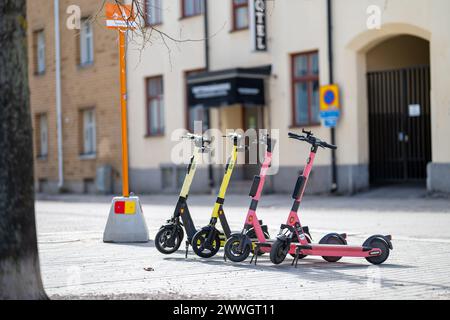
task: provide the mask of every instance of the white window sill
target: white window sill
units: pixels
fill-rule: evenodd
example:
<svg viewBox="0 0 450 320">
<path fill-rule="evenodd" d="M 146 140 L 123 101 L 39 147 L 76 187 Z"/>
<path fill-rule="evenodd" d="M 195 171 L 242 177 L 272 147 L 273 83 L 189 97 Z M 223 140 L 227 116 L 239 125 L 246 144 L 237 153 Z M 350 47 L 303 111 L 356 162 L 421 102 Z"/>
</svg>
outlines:
<svg viewBox="0 0 450 320">
<path fill-rule="evenodd" d="M 48 157 L 47 155 L 38 155 L 37 158 L 38 161 L 47 161 Z"/>
<path fill-rule="evenodd" d="M 80 160 L 92 160 L 96 159 L 96 153 L 92 153 L 94 154 L 80 154 Z"/>
<path fill-rule="evenodd" d="M 91 67 L 93 67 L 94 63 L 93 61 L 89 62 L 81 63 L 78 65 L 78 69 L 87 69 Z"/>
</svg>

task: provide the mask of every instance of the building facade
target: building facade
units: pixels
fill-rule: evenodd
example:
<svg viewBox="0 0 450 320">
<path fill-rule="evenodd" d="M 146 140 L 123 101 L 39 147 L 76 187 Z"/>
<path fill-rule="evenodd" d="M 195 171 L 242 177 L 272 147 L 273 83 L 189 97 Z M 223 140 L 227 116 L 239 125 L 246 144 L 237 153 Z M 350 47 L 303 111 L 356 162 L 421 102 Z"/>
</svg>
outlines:
<svg viewBox="0 0 450 320">
<path fill-rule="evenodd" d="M 103 27 L 103 22 L 94 19 L 101 8 L 102 4 L 96 1 L 82 0 L 75 1 L 59 0 L 59 12 L 55 12 L 54 1 L 44 0 L 35 0 L 27 2 L 29 62 L 29 76 L 34 133 L 36 190 L 43 192 L 57 192 L 64 191 L 81 193 L 112 192 L 120 188 L 121 149 L 120 136 L 120 96 L 117 33 Z M 56 53 L 55 22 L 54 15 L 59 15 L 60 58 Z M 60 63 L 60 86 L 57 80 L 58 59 Z M 58 91 L 60 95 L 60 117 L 58 111 Z M 58 123 L 61 129 L 58 134 Z"/>
<path fill-rule="evenodd" d="M 336 155 L 338 192 L 353 193 L 375 185 L 393 183 L 420 183 L 431 191 L 450 192 L 450 145 L 447 140 L 450 135 L 450 37 L 449 2 L 444 0 L 397 0 L 393 1 L 363 0 L 331 1 L 332 65 L 329 56 L 327 1 L 290 0 L 266 1 L 266 51 L 255 51 L 249 17 L 248 0 L 207 1 L 208 50 L 205 50 L 205 37 L 204 5 L 199 1 L 148 0 L 146 8 L 150 25 L 177 39 L 194 41 L 176 42 L 158 37 L 143 49 L 128 50 L 128 70 L 130 113 L 130 168 L 132 189 L 138 192 L 154 192 L 178 187 L 182 171 L 171 162 L 171 151 L 176 143 L 171 134 L 180 127 L 190 129 L 193 120 L 204 120 L 210 128 L 230 129 L 267 128 L 279 129 L 279 172 L 271 180 L 272 191 L 290 191 L 308 153 L 308 146 L 288 140 L 287 132 L 309 129 L 324 140 L 330 141 L 330 130 L 320 125 L 319 112 L 319 87 L 333 82 L 340 86 L 342 114 L 335 131 L 338 148 Z M 264 105 L 231 99 L 209 108 L 189 104 L 193 88 L 190 84 L 217 85 L 226 77 L 246 77 L 268 67 L 270 72 L 259 77 L 264 81 Z M 332 187 L 331 151 L 319 151 L 310 184 L 312 192 L 328 192 Z M 199 191 L 208 189 L 208 169 L 203 166 L 194 189 Z M 243 169 L 234 180 L 250 180 L 254 171 Z M 330 65 L 334 79 L 330 78 Z"/>
</svg>

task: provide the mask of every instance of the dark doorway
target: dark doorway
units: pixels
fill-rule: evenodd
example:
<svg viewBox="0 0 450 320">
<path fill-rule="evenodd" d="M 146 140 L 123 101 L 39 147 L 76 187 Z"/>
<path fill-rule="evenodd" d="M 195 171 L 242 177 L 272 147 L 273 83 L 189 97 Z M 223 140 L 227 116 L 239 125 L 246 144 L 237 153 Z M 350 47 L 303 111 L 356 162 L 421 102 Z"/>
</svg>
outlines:
<svg viewBox="0 0 450 320">
<path fill-rule="evenodd" d="M 243 112 L 244 130 L 253 129 L 257 130 L 257 134 L 259 134 L 259 129 L 263 128 L 263 107 L 257 106 L 243 106 Z M 245 150 L 245 161 L 246 165 L 244 167 L 244 180 L 253 180 L 254 176 L 259 174 L 260 167 L 259 160 L 259 149 L 261 145 L 258 142 L 257 147 L 258 151 L 256 157 L 257 163 L 250 163 L 254 158 L 255 155 L 251 156 L 250 157 L 249 150 Z M 246 144 L 253 143 L 247 139 Z M 250 148 L 251 150 L 255 148 Z"/>
<path fill-rule="evenodd" d="M 418 66 L 400 69 L 369 72 L 367 77 L 368 85 L 369 129 L 369 136 L 370 180 L 372 184 L 381 184 L 401 182 L 425 182 L 426 176 L 426 166 L 431 160 L 431 130 L 430 107 L 430 66 Z"/>
</svg>

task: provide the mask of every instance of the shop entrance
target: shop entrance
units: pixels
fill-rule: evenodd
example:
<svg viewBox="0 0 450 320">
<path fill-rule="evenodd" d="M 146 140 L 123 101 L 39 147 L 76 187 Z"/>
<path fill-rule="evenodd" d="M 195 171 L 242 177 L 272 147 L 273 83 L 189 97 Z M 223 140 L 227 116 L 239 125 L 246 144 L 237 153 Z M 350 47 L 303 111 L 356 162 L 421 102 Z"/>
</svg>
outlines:
<svg viewBox="0 0 450 320">
<path fill-rule="evenodd" d="M 410 36 L 401 36 L 385 41 L 367 53 L 368 72 L 367 76 L 369 119 L 369 151 L 370 163 L 369 167 L 371 184 L 381 184 L 415 182 L 425 183 L 426 175 L 426 166 L 431 160 L 431 133 L 429 43 L 419 38 Z"/>
<path fill-rule="evenodd" d="M 243 112 L 244 130 L 255 129 L 259 135 L 259 129 L 264 128 L 264 108 L 259 106 L 243 106 Z M 250 162 L 255 160 L 253 154 L 253 158 L 249 153 L 249 150 L 246 151 L 245 160 L 246 165 L 244 167 L 244 180 L 252 180 L 254 176 L 259 174 L 260 168 L 259 149 L 261 145 L 258 143 L 256 148 L 250 148 L 257 150 L 256 163 L 250 164 Z M 252 143 L 252 141 L 248 141 L 248 137 L 247 139 L 246 144 Z"/>
</svg>

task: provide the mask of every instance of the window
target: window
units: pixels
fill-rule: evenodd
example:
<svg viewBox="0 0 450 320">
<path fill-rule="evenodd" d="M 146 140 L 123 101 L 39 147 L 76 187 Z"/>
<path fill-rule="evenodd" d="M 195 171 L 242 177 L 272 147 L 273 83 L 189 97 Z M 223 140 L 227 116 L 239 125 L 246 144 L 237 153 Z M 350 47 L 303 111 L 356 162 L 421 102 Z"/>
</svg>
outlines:
<svg viewBox="0 0 450 320">
<path fill-rule="evenodd" d="M 91 22 L 84 18 L 81 25 L 80 36 L 80 64 L 83 65 L 92 64 L 94 61 L 94 46 L 93 27 Z"/>
<path fill-rule="evenodd" d="M 82 126 L 83 146 L 82 155 L 96 155 L 96 124 L 95 109 L 87 109 L 82 111 Z"/>
<path fill-rule="evenodd" d="M 233 30 L 238 30 L 245 29 L 249 27 L 249 17 L 248 0 L 232 0 L 233 20 Z"/>
<path fill-rule="evenodd" d="M 162 0 L 145 0 L 145 17 L 146 21 L 145 21 L 147 26 L 152 26 L 157 25 L 162 23 L 162 8 L 161 4 Z"/>
<path fill-rule="evenodd" d="M 48 155 L 48 124 L 47 115 L 45 113 L 37 115 L 36 120 L 37 145 L 38 158 L 46 158 Z"/>
<path fill-rule="evenodd" d="M 204 0 L 181 0 L 182 4 L 182 17 L 188 17 L 203 14 L 204 10 Z"/>
<path fill-rule="evenodd" d="M 307 53 L 297 54 L 292 56 L 292 82 L 293 116 L 293 126 L 315 125 L 320 123 L 319 106 L 319 61 L 318 52 Z"/>
<path fill-rule="evenodd" d="M 35 49 L 35 56 L 34 54 L 35 60 L 35 70 L 36 74 L 43 74 L 46 70 L 45 43 L 45 34 L 43 30 L 34 33 Z"/>
<path fill-rule="evenodd" d="M 156 77 L 146 79 L 147 101 L 147 135 L 149 136 L 164 135 L 164 112 L 163 89 L 163 78 L 160 76 Z"/>
</svg>

